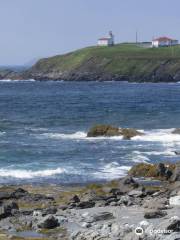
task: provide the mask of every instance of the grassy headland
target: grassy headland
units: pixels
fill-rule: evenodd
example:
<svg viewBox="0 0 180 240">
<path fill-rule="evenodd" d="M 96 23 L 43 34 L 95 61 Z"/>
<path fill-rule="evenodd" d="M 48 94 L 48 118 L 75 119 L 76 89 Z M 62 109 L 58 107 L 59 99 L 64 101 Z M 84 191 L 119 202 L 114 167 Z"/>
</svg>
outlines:
<svg viewBox="0 0 180 240">
<path fill-rule="evenodd" d="M 113 81 L 146 82 L 176 82 L 180 81 L 180 45 L 170 47 L 154 48 L 149 47 L 145 44 L 136 44 L 125 43 L 121 44 L 116 44 L 115 46 L 107 47 L 94 46 L 81 49 L 65 54 L 42 59 L 41 59 L 34 65 L 30 69 L 19 71 L 12 69 L 0 69 L 0 79 L 10 79 L 15 80 L 17 79 L 22 80 L 22 79 L 49 80 L 84 81 Z"/>
<path fill-rule="evenodd" d="M 117 80 L 140 81 L 144 82 L 149 81 L 153 82 L 164 81 L 180 81 L 180 46 L 167 47 L 161 48 L 147 48 L 140 45 L 125 43 L 127 44 L 120 44 L 110 47 L 99 47 L 97 46 L 84 48 L 64 55 L 59 55 L 52 57 L 39 60 L 29 71 L 33 78 L 38 79 L 48 79 L 79 80 Z"/>
</svg>

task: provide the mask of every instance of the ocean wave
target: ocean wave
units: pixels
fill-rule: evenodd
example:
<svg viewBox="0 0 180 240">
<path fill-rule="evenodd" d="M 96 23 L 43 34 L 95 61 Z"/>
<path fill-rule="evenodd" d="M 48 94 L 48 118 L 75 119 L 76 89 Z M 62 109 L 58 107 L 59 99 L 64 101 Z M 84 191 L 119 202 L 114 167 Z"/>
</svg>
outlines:
<svg viewBox="0 0 180 240">
<path fill-rule="evenodd" d="M 130 169 L 132 167 L 128 166 L 120 166 L 119 163 L 115 162 L 111 162 L 113 163 L 110 163 L 99 169 L 97 173 L 96 171 L 93 175 L 97 178 L 100 179 L 112 179 L 119 178 L 125 176 Z"/>
<path fill-rule="evenodd" d="M 92 141 L 99 140 L 103 140 L 107 139 L 112 140 L 122 140 L 122 136 L 105 137 L 104 136 L 96 137 L 87 137 L 87 133 L 86 132 L 78 131 L 77 132 L 69 134 L 61 133 L 43 133 L 38 135 L 38 138 L 43 138 L 60 139 L 73 139 L 71 140 L 76 139 L 74 140 L 82 139 Z"/>
<path fill-rule="evenodd" d="M 179 142 L 180 144 L 180 134 L 174 134 L 172 133 L 174 129 L 175 128 L 170 128 L 172 129 L 160 129 L 145 131 L 144 129 L 144 135 L 140 136 L 136 136 L 131 139 L 133 140 L 143 141 L 160 142 Z"/>
<path fill-rule="evenodd" d="M 38 137 L 43 138 L 59 139 L 85 139 L 87 134 L 85 132 L 81 132 L 79 131 L 71 134 L 55 133 L 43 133 L 38 135 Z"/>
<path fill-rule="evenodd" d="M 0 169 L 0 177 L 8 177 L 20 179 L 29 179 L 41 177 L 48 177 L 53 176 L 59 174 L 65 173 L 66 171 L 66 170 L 62 168 L 59 168 L 55 169 L 49 169 L 38 171 L 27 170 L 15 169 Z"/>
<path fill-rule="evenodd" d="M 160 155 L 173 156 L 177 155 L 175 154 L 175 150 L 171 149 L 173 150 L 158 151 L 153 151 L 145 152 L 147 151 L 143 152 L 142 153 L 149 156 L 152 155 L 159 156 Z"/>
<path fill-rule="evenodd" d="M 177 142 L 175 143 L 180 144 L 180 134 L 174 134 L 171 132 L 175 129 L 173 128 L 169 129 L 165 129 L 145 130 L 137 130 L 143 133 L 145 134 L 141 136 L 136 136 L 131 138 L 131 141 L 135 141 L 140 142 L 138 141 L 147 142 L 161 142 L 165 144 L 168 143 L 172 143 Z M 123 140 L 123 137 L 121 136 L 105 137 L 107 136 L 93 137 L 87 137 L 87 133 L 82 131 L 76 131 L 78 132 L 70 133 L 55 133 L 51 132 L 47 133 L 43 133 L 36 136 L 39 138 L 43 138 L 60 139 L 72 139 L 79 140 L 77 139 L 84 140 L 94 141 L 99 140 L 112 140 L 116 141 Z"/>
<path fill-rule="evenodd" d="M 142 152 L 138 151 L 133 151 L 133 152 L 128 154 L 124 156 L 124 160 L 125 159 L 132 162 L 137 163 L 147 163 L 151 160 L 146 156 L 144 156 L 144 154 Z"/>
<path fill-rule="evenodd" d="M 0 83 L 3 82 L 34 82 L 37 80 L 33 79 L 21 80 L 4 79 L 2 79 L 1 81 L 0 79 Z"/>
</svg>

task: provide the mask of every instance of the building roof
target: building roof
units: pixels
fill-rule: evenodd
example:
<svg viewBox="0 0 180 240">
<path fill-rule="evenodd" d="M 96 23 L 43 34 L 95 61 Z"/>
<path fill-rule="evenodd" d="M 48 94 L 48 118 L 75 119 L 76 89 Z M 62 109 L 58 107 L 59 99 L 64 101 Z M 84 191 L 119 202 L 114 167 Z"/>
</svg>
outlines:
<svg viewBox="0 0 180 240">
<path fill-rule="evenodd" d="M 176 40 L 168 37 L 163 36 L 165 37 L 160 37 L 152 40 L 155 41 L 160 41 L 158 42 L 165 41 L 171 41 Z"/>
<path fill-rule="evenodd" d="M 111 38 L 107 37 L 102 37 L 104 38 L 100 38 L 97 40 L 109 40 Z"/>
</svg>

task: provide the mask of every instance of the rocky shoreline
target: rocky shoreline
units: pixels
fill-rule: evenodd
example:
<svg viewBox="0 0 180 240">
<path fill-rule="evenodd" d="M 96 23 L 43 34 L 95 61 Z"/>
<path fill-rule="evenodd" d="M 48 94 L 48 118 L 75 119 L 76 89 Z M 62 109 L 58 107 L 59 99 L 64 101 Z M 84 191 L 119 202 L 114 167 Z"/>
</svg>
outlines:
<svg viewBox="0 0 180 240">
<path fill-rule="evenodd" d="M 72 82 L 70 81 L 77 82 L 91 82 L 95 81 L 104 82 L 111 81 L 124 82 L 135 83 L 133 82 L 142 83 L 163 83 L 167 83 L 171 82 L 172 83 L 176 83 L 180 81 L 180 77 L 175 74 L 176 75 L 164 74 L 158 74 L 157 76 L 152 73 L 144 76 L 137 77 L 133 76 L 123 75 L 104 73 L 81 72 L 77 72 L 73 73 L 74 72 L 66 73 L 68 72 L 62 73 L 51 72 L 47 73 L 35 72 L 30 69 L 27 71 L 17 72 L 13 70 L 9 69 L 4 69 L 6 70 L 0 70 L 0 80 L 28 80 L 33 79 L 37 81 L 63 81 Z"/>
<path fill-rule="evenodd" d="M 127 82 L 131 83 L 132 82 L 143 83 L 147 82 L 148 83 L 158 83 L 162 82 L 163 83 L 167 82 L 167 83 L 171 82 L 175 83 L 180 81 L 180 74 L 174 73 L 174 75 L 167 73 L 166 73 L 161 70 L 156 72 L 148 73 L 142 76 L 114 74 L 103 72 L 94 72 L 90 71 L 90 72 L 86 71 L 82 72 L 78 70 L 69 72 L 65 71 L 65 72 L 48 71 L 44 72 L 38 71 L 33 68 L 31 68 L 27 70 L 17 71 L 10 69 L 1 69 L 0 72 L 0 80 L 28 80 L 33 79 L 37 81 L 64 81 L 71 82 L 69 81 L 78 82 L 89 82 L 96 81 L 103 82 L 110 81 Z"/>
<path fill-rule="evenodd" d="M 53 185 L 45 186 L 0 186 L 0 240 L 13 239 L 36 239 L 87 240 L 134 240 L 138 239 L 157 240 L 176 240 L 180 238 L 180 166 L 178 162 L 172 169 L 172 173 L 167 179 L 167 166 L 162 163 L 156 166 L 157 175 L 156 182 L 154 178 L 133 178 L 132 171 L 124 178 L 101 184 L 92 184 L 85 186 L 63 186 L 57 186 Z"/>
</svg>

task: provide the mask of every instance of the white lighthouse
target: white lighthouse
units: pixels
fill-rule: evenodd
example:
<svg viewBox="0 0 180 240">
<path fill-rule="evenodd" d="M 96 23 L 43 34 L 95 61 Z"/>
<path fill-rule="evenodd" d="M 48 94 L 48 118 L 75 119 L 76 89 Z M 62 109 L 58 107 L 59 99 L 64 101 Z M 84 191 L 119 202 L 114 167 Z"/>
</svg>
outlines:
<svg viewBox="0 0 180 240">
<path fill-rule="evenodd" d="M 98 46 L 113 46 L 114 44 L 114 36 L 112 32 L 113 31 L 109 31 L 109 36 L 107 37 L 103 37 L 98 39 Z"/>
</svg>

